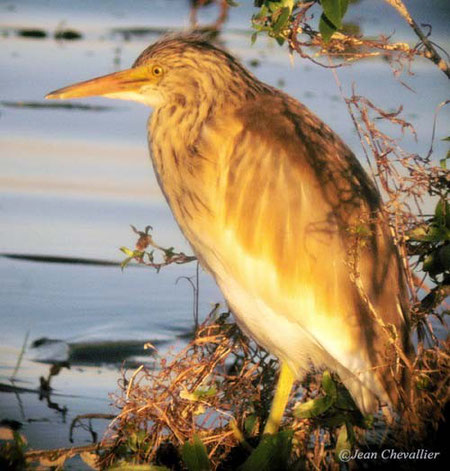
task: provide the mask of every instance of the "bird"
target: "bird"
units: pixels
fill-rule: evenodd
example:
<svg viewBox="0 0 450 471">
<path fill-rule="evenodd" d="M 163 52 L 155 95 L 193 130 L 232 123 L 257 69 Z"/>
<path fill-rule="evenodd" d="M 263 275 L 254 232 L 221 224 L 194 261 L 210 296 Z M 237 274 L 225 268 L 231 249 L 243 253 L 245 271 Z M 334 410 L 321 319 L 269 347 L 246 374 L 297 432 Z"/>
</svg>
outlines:
<svg viewBox="0 0 450 471">
<path fill-rule="evenodd" d="M 48 99 L 68 99 L 95 96 L 136 101 L 154 108 L 147 125 L 150 154 L 157 180 L 177 223 L 203 268 L 212 275 L 242 331 L 280 360 L 279 374 L 264 433 L 273 434 L 279 430 L 294 382 L 302 380 L 311 369 L 328 369 L 338 375 L 363 414 L 374 414 L 382 404 L 394 412 L 402 409 L 407 402 L 408 361 L 411 357 L 408 293 L 402 261 L 390 230 L 379 191 L 354 154 L 335 132 L 303 104 L 287 94 L 259 80 L 228 51 L 197 34 L 177 33 L 162 37 L 141 53 L 131 68 L 68 86 L 47 94 Z"/>
</svg>

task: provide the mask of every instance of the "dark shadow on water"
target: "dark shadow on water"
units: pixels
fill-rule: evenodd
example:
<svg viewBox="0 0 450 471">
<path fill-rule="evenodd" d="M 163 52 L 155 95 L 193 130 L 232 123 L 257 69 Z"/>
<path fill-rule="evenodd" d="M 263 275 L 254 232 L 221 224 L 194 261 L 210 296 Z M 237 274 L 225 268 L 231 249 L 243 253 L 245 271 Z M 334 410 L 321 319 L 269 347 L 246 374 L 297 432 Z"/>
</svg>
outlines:
<svg viewBox="0 0 450 471">
<path fill-rule="evenodd" d="M 83 38 L 83 37 L 82 33 L 78 32 L 78 31 L 70 29 L 65 29 L 67 30 L 60 30 L 56 32 L 55 31 L 54 37 L 55 39 L 60 40 L 79 40 Z"/>
<path fill-rule="evenodd" d="M 91 105 L 70 103 L 46 102 L 41 102 L 13 101 L 15 102 L 7 101 L 0 101 L 0 105 L 11 108 L 18 108 L 41 109 L 59 109 L 70 110 L 93 111 L 105 111 L 110 110 L 119 109 L 119 107 L 111 106 L 95 105 Z"/>
<path fill-rule="evenodd" d="M 130 367 L 142 364 L 144 359 L 141 357 L 148 357 L 149 362 L 155 355 L 155 350 L 144 350 L 144 341 L 109 341 L 107 342 L 98 342 L 92 343 L 88 342 L 69 345 L 69 361 L 71 365 L 95 365 L 114 364 L 119 365 L 125 362 L 125 366 Z M 150 343 L 156 347 L 168 342 L 166 341 L 155 340 Z M 132 356 L 140 356 L 139 363 L 133 360 Z"/>
<path fill-rule="evenodd" d="M 169 28 L 163 26 L 161 27 L 154 26 L 152 27 L 136 27 L 114 28 L 110 31 L 112 35 L 118 35 L 122 36 L 124 40 L 129 40 L 134 37 L 139 37 L 139 38 L 151 35 L 159 36 L 167 33 L 170 31 L 176 31 L 176 27 L 169 30 Z"/>
<path fill-rule="evenodd" d="M 0 256 L 11 259 L 27 261 L 33 262 L 48 263 L 70 264 L 75 265 L 84 265 L 107 266 L 113 266 L 117 267 L 121 265 L 119 262 L 97 259 L 92 259 L 76 257 L 45 255 L 24 254 L 4 253 L 0 255 Z"/>
<path fill-rule="evenodd" d="M 83 39 L 83 35 L 81 32 L 71 29 L 65 29 L 56 31 L 53 35 L 44 30 L 39 28 L 18 28 L 13 31 L 20 37 L 28 39 L 45 39 L 48 37 L 52 37 L 57 40 L 63 40 L 70 41 Z M 2 31 L 5 33 L 8 31 L 4 30 Z"/>
<path fill-rule="evenodd" d="M 35 28 L 24 29 L 26 28 L 22 29 L 19 29 L 16 31 L 18 35 L 25 38 L 42 39 L 47 37 L 47 32 L 41 29 Z"/>
<path fill-rule="evenodd" d="M 149 343 L 155 348 L 147 349 L 143 348 L 146 342 L 142 340 L 126 340 L 90 341 L 71 343 L 60 340 L 43 337 L 36 340 L 31 344 L 31 349 L 35 356 L 34 361 L 46 364 L 64 363 L 71 366 L 100 366 L 109 365 L 118 367 L 123 366 L 130 368 L 152 361 L 156 353 L 156 349 L 168 343 L 171 339 L 165 340 L 157 339 L 153 340 L 149 339 Z"/>
<path fill-rule="evenodd" d="M 13 384 L 0 383 L 0 393 L 39 393 L 38 389 L 24 388 L 25 387 L 16 386 Z"/>
</svg>

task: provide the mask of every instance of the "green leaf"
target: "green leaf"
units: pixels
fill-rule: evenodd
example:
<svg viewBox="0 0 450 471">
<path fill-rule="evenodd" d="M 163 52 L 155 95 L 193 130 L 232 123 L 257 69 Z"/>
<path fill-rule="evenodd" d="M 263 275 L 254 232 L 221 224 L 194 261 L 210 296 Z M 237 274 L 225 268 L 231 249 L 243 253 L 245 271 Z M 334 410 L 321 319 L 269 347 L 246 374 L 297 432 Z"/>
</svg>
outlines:
<svg viewBox="0 0 450 471">
<path fill-rule="evenodd" d="M 247 417 L 246 418 L 244 422 L 244 429 L 247 436 L 249 436 L 253 435 L 255 427 L 257 420 L 257 416 L 254 414 L 252 414 Z"/>
<path fill-rule="evenodd" d="M 340 389 L 338 394 L 334 405 L 338 408 L 344 410 L 349 411 L 353 411 L 358 412 L 359 410 L 352 397 L 348 391 L 347 389 Z"/>
<path fill-rule="evenodd" d="M 215 396 L 217 393 L 217 389 L 214 385 L 210 387 L 199 387 L 194 391 L 194 395 L 197 400 L 201 400 L 206 398 Z"/>
<path fill-rule="evenodd" d="M 153 263 L 154 261 L 154 250 L 149 251 L 151 252 L 146 252 L 147 258 L 150 263 Z"/>
<path fill-rule="evenodd" d="M 334 400 L 336 399 L 337 395 L 337 390 L 336 385 L 331 376 L 330 372 L 326 370 L 326 371 L 323 372 L 322 381 L 322 386 L 327 396 L 329 396 Z"/>
<path fill-rule="evenodd" d="M 146 437 L 146 433 L 144 430 L 140 430 L 130 435 L 127 440 L 127 445 L 130 450 L 134 452 L 138 451 L 141 447 L 144 442 Z"/>
<path fill-rule="evenodd" d="M 251 36 L 251 45 L 252 45 L 256 42 L 257 38 L 258 32 L 254 32 Z"/>
<path fill-rule="evenodd" d="M 182 458 L 184 463 L 189 471 L 208 471 L 211 469 L 210 464 L 205 445 L 202 442 L 197 435 L 195 435 L 192 443 L 188 442 L 185 443 L 182 448 Z"/>
<path fill-rule="evenodd" d="M 442 265 L 440 261 L 439 253 L 436 251 L 434 251 L 424 259 L 422 269 L 433 277 L 443 272 L 444 271 L 444 267 Z"/>
<path fill-rule="evenodd" d="M 120 267 L 122 271 L 126 268 L 126 266 L 135 258 L 133 257 L 127 257 L 127 258 L 123 260 L 120 264 Z"/>
<path fill-rule="evenodd" d="M 294 409 L 294 415 L 299 418 L 312 418 L 322 414 L 332 406 L 336 401 L 338 397 L 336 384 L 333 380 L 329 371 L 324 371 L 322 378 L 322 386 L 325 392 L 325 397 L 319 397 L 300 404 Z"/>
<path fill-rule="evenodd" d="M 446 245 L 440 249 L 439 252 L 439 260 L 443 270 L 444 271 L 450 270 L 450 245 Z"/>
<path fill-rule="evenodd" d="M 267 16 L 268 12 L 267 6 L 266 5 L 262 5 L 260 10 L 257 14 L 253 16 L 253 19 L 257 19 L 256 20 L 264 17 Z"/>
<path fill-rule="evenodd" d="M 341 27 L 340 1 L 341 0 L 321 0 L 321 4 L 323 9 L 324 14 L 329 21 L 337 28 Z"/>
<path fill-rule="evenodd" d="M 134 255 L 134 250 L 132 250 L 126 247 L 120 247 L 120 251 L 121 251 L 126 255 L 129 257 L 133 257 Z"/>
<path fill-rule="evenodd" d="M 337 29 L 327 18 L 324 14 L 322 14 L 320 19 L 319 26 L 319 30 L 324 41 L 327 43 Z"/>
<path fill-rule="evenodd" d="M 170 471 L 168 467 L 162 466 L 157 466 L 146 464 L 134 464 L 124 461 L 114 465 L 113 467 L 107 468 L 107 471 Z"/>
<path fill-rule="evenodd" d="M 348 1 L 344 0 L 321 0 L 321 4 L 325 15 L 327 18 L 337 29 L 342 27 L 342 19 L 348 6 Z"/>
<path fill-rule="evenodd" d="M 341 20 L 342 20 L 346 13 L 348 8 L 349 2 L 349 0 L 341 0 Z"/>
<path fill-rule="evenodd" d="M 290 14 L 290 9 L 287 7 L 283 7 L 285 8 L 282 8 L 277 20 L 276 21 L 272 29 L 272 30 L 275 35 L 279 35 L 281 32 L 285 27 L 289 20 Z"/>
<path fill-rule="evenodd" d="M 339 429 L 337 441 L 335 451 L 335 456 L 337 460 L 340 460 L 341 453 L 345 450 L 351 450 L 352 447 L 347 427 L 347 424 L 343 424 Z"/>
<path fill-rule="evenodd" d="M 442 226 L 438 227 L 432 226 L 430 231 L 432 235 L 436 238 L 438 238 L 440 242 L 449 241 L 450 241 L 450 229 L 446 229 L 448 228 Z"/>
<path fill-rule="evenodd" d="M 298 418 L 313 418 L 318 416 L 322 414 L 330 408 L 333 404 L 333 398 L 329 396 L 315 398 L 300 404 L 296 407 L 294 411 L 294 415 Z"/>
<path fill-rule="evenodd" d="M 280 6 L 280 1 L 276 0 L 275 1 L 271 1 L 267 2 L 268 7 L 270 12 L 274 13 L 278 11 L 279 10 L 281 5 Z"/>
<path fill-rule="evenodd" d="M 342 20 L 347 10 L 348 6 L 349 0 L 321 0 L 321 4 L 323 9 L 323 13 L 321 16 L 319 23 L 319 30 L 321 34 L 324 41 L 327 42 L 338 29 L 342 28 Z"/>
<path fill-rule="evenodd" d="M 410 240 L 417 241 L 422 241 L 424 236 L 425 238 L 427 235 L 428 225 L 426 224 L 422 224 L 410 230 L 407 235 Z"/>
<path fill-rule="evenodd" d="M 21 433 L 16 430 L 13 430 L 13 435 L 14 441 L 17 447 L 19 447 L 24 452 L 27 447 L 27 443 L 25 438 Z"/>
<path fill-rule="evenodd" d="M 450 161 L 450 150 L 448 150 L 446 156 L 444 157 L 446 158 L 440 159 L 440 165 L 442 169 L 446 170 L 447 168 L 447 160 Z M 446 138 L 445 140 L 447 140 Z"/>
<path fill-rule="evenodd" d="M 170 258 L 174 256 L 175 252 L 175 251 L 174 247 L 170 247 L 167 249 L 163 249 L 165 257 Z"/>
<path fill-rule="evenodd" d="M 372 414 L 368 414 L 364 416 L 363 422 L 364 428 L 370 429 L 374 427 L 375 421 L 375 419 L 373 415 Z"/>
<path fill-rule="evenodd" d="M 422 242 L 426 242 L 437 243 L 446 241 L 450 239 L 450 230 L 443 226 L 431 225 L 421 225 L 411 230 L 408 234 L 411 240 Z"/>
<path fill-rule="evenodd" d="M 429 377 L 425 375 L 421 375 L 416 381 L 416 387 L 420 390 L 426 390 L 430 388 L 430 383 L 431 385 L 430 379 Z"/>
<path fill-rule="evenodd" d="M 435 220 L 438 225 L 444 226 L 450 230 L 450 202 L 442 197 L 438 202 L 435 209 Z"/>
<path fill-rule="evenodd" d="M 232 7 L 239 7 L 237 6 L 241 5 L 233 0 L 226 0 L 227 4 Z"/>
<path fill-rule="evenodd" d="M 265 435 L 258 445 L 240 469 L 240 471 L 268 471 L 276 469 L 288 469 L 288 465 L 291 452 L 293 432 L 292 430 L 285 430 L 273 435 Z"/>
</svg>

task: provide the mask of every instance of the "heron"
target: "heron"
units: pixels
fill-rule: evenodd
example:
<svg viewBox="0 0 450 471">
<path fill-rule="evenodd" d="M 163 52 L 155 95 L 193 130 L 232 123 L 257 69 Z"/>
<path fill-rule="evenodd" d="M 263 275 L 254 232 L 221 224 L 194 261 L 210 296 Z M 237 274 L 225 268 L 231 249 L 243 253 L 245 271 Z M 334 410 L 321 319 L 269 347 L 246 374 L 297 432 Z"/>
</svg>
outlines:
<svg viewBox="0 0 450 471">
<path fill-rule="evenodd" d="M 353 153 L 334 131 L 295 98 L 259 80 L 230 53 L 201 36 L 190 34 L 176 34 L 161 38 L 143 51 L 131 68 L 68 86 L 46 95 L 51 99 L 67 99 L 96 96 L 140 102 L 153 108 L 148 124 L 148 140 L 151 159 L 159 185 L 181 230 L 203 268 L 213 276 L 242 330 L 280 360 L 280 368 L 274 395 L 264 432 L 272 435 L 279 430 L 294 382 L 302 379 L 311 368 L 331 370 L 339 376 L 363 414 L 375 413 L 382 403 L 397 412 L 405 401 L 403 392 L 408 370 L 399 358 L 408 358 L 412 350 L 409 338 L 408 295 L 401 259 L 383 210 L 380 193 Z"/>
</svg>

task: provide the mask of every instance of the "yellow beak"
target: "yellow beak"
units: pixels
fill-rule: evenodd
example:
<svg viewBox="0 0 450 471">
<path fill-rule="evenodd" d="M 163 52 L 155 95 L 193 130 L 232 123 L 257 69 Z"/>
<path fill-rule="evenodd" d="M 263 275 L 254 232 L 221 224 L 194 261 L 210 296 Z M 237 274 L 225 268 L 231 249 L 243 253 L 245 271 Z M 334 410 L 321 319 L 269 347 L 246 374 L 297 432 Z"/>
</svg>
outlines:
<svg viewBox="0 0 450 471">
<path fill-rule="evenodd" d="M 138 94 L 143 86 L 150 85 L 153 81 L 147 66 L 132 68 L 71 85 L 67 87 L 56 90 L 46 95 L 46 99 L 65 99 L 95 96 L 108 96 L 112 98 L 121 98 L 131 94 Z"/>
</svg>

